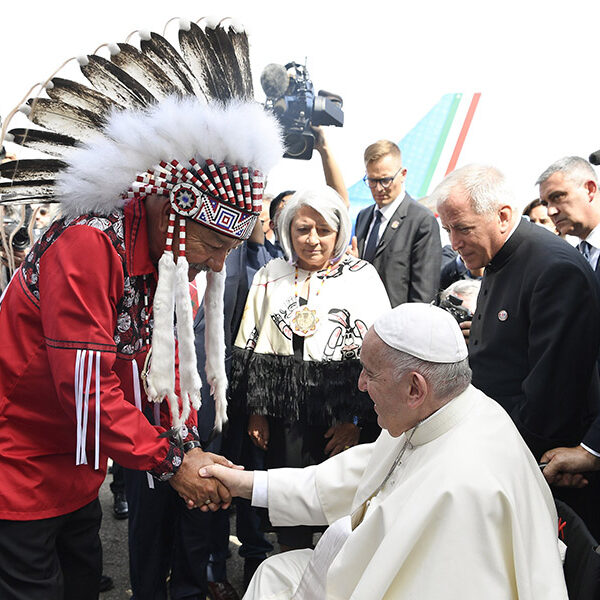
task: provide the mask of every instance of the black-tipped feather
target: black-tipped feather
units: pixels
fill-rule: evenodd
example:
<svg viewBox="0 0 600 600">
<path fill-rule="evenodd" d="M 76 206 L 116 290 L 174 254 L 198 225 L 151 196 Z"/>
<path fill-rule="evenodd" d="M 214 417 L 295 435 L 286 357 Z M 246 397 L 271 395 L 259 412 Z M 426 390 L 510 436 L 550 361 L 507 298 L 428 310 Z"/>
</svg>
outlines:
<svg viewBox="0 0 600 600">
<path fill-rule="evenodd" d="M 35 180 L 39 182 L 44 181 L 53 181 L 57 172 L 66 167 L 66 163 L 57 159 L 26 159 L 10 161 L 0 164 L 0 176 L 10 179 L 14 182 L 22 182 Z"/>
<path fill-rule="evenodd" d="M 31 122 L 55 132 L 70 136 L 80 141 L 89 139 L 95 135 L 102 126 L 104 122 L 99 116 L 87 110 L 70 105 L 58 100 L 40 98 L 28 99 L 27 103 L 31 108 L 31 112 L 28 117 Z"/>
<path fill-rule="evenodd" d="M 41 152 L 55 156 L 63 156 L 64 152 L 77 144 L 77 139 L 49 131 L 33 129 L 18 128 L 8 131 L 13 137 L 14 143 L 26 147 L 34 149 Z"/>
<path fill-rule="evenodd" d="M 203 87 L 207 97 L 220 99 L 226 101 L 232 97 L 220 58 L 202 29 L 192 22 L 189 30 L 179 29 L 179 41 L 183 55 L 197 79 Z"/>
<path fill-rule="evenodd" d="M 127 73 L 111 62 L 97 55 L 88 55 L 88 64 L 80 67 L 83 74 L 94 86 L 113 100 L 118 103 L 130 108 L 143 108 L 157 101 L 148 90 Z"/>
<path fill-rule="evenodd" d="M 133 46 L 125 43 L 118 43 L 120 53 L 111 56 L 111 61 L 124 71 L 140 82 L 156 99 L 161 99 L 174 94 L 182 93 L 180 89 L 173 83 L 169 79 L 163 70 L 150 58 L 146 55 L 142 53 Z"/>
<path fill-rule="evenodd" d="M 12 205 L 37 203 L 41 200 L 53 199 L 55 192 L 54 185 L 46 181 L 27 180 L 17 185 L 12 182 L 0 182 L 0 204 L 6 203 Z"/>
<path fill-rule="evenodd" d="M 156 33 L 150 33 L 150 40 L 142 40 L 140 44 L 143 53 L 155 62 L 165 73 L 169 78 L 172 84 L 176 86 L 182 95 L 195 95 L 202 98 L 206 98 L 205 94 L 188 66 L 174 47 L 163 37 Z"/>
<path fill-rule="evenodd" d="M 245 31 L 237 31 L 233 25 L 229 27 L 227 35 L 231 41 L 237 60 L 240 70 L 241 75 L 244 80 L 244 87 L 246 91 L 246 97 L 250 99 L 254 98 L 254 93 L 251 68 L 250 64 L 249 45 L 247 35 Z"/>
<path fill-rule="evenodd" d="M 230 38 L 224 28 L 219 26 L 213 29 L 208 26 L 204 32 L 212 47 L 219 54 L 224 70 L 224 74 L 228 82 L 228 86 L 236 98 L 246 98 L 245 87 L 245 80 L 241 77 L 240 68 L 235 51 Z"/>
<path fill-rule="evenodd" d="M 70 80 L 56 77 L 52 79 L 53 87 L 47 88 L 46 91 L 49 97 L 103 116 L 107 114 L 111 109 L 124 107 L 105 95 L 80 83 Z"/>
</svg>

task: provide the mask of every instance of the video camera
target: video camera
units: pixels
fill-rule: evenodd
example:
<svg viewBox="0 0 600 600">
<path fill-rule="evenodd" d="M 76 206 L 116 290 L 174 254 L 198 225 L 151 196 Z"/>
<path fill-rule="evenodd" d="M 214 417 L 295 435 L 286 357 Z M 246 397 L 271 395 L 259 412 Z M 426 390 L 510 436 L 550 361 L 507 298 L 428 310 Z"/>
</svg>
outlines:
<svg viewBox="0 0 600 600">
<path fill-rule="evenodd" d="M 472 320 L 473 314 L 472 312 L 462 305 L 463 301 L 462 299 L 450 294 L 447 299 L 439 301 L 438 306 L 451 314 L 459 324 L 463 322 Z"/>
<path fill-rule="evenodd" d="M 344 116 L 342 108 L 343 102 L 341 96 L 322 90 L 315 96 L 314 87 L 305 66 L 290 62 L 284 66 L 272 63 L 266 66 L 260 78 L 261 85 L 266 95 L 265 108 L 273 112 L 280 122 L 284 130 L 284 142 L 286 150 L 284 157 L 307 160 L 311 158 L 314 146 L 314 135 L 310 129 L 311 125 L 318 126 L 343 126 Z"/>
</svg>

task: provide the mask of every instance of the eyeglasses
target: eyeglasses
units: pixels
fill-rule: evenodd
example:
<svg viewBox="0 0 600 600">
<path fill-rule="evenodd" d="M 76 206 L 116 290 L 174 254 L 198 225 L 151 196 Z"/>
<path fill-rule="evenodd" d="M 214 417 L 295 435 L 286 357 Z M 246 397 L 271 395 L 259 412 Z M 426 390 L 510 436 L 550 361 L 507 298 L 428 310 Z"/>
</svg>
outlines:
<svg viewBox="0 0 600 600">
<path fill-rule="evenodd" d="M 376 189 L 379 183 L 384 189 L 389 188 L 396 177 L 403 169 L 403 167 L 399 167 L 401 168 L 391 177 L 375 178 L 369 178 L 366 174 L 363 178 L 363 180 L 368 187 L 372 189 Z"/>
</svg>

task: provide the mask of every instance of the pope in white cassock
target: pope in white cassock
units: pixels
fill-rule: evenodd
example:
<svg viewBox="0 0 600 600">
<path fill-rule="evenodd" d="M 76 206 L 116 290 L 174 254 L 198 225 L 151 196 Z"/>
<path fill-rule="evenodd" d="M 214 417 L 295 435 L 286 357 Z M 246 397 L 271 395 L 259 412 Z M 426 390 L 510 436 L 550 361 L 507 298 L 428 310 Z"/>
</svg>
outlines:
<svg viewBox="0 0 600 600">
<path fill-rule="evenodd" d="M 246 592 L 245 599 L 344 600 L 438 600 L 442 599 L 479 600 L 551 600 L 567 598 L 557 538 L 557 517 L 551 493 L 534 459 L 504 409 L 471 385 L 466 346 L 456 321 L 446 312 L 430 305 L 411 303 L 399 306 L 380 317 L 366 335 L 361 351 L 362 372 L 357 385 L 370 394 L 383 431 L 375 443 L 354 447 L 314 467 L 247 472 L 214 465 L 201 470 L 201 475 L 218 477 L 234 495 L 251 498 L 254 506 L 268 507 L 270 520 L 275 525 L 330 525 L 313 550 L 305 549 L 278 554 L 263 562 Z"/>
</svg>

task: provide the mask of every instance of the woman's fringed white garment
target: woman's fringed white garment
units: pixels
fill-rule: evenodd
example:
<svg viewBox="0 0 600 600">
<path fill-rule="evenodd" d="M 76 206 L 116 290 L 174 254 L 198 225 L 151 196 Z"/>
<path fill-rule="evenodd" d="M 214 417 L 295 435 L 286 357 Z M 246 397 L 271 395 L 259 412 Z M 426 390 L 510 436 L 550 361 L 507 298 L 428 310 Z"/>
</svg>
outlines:
<svg viewBox="0 0 600 600">
<path fill-rule="evenodd" d="M 205 330 L 206 363 L 205 368 L 208 383 L 215 402 L 215 431 L 221 431 L 223 424 L 227 422 L 227 402 L 226 398 L 227 380 L 225 368 L 224 316 L 224 289 L 226 273 L 224 265 L 221 272 L 208 271 L 207 276 L 207 284 L 204 299 L 206 325 Z"/>
<path fill-rule="evenodd" d="M 181 425 L 178 399 L 175 390 L 175 348 L 174 325 L 174 290 L 176 275 L 176 267 L 172 251 L 165 251 L 159 262 L 159 276 L 153 304 L 154 316 L 154 325 L 152 345 L 152 356 L 151 363 L 147 378 L 148 399 L 153 402 L 160 402 L 166 397 L 168 401 L 172 419 L 173 428 L 178 429 Z"/>
<path fill-rule="evenodd" d="M 193 316 L 188 277 L 189 264 L 185 256 L 179 256 L 177 261 L 176 268 L 175 303 L 177 320 L 177 330 L 180 384 L 182 407 L 181 422 L 185 423 L 192 407 L 196 410 L 200 409 L 201 401 L 200 393 L 201 381 L 197 367 L 197 361 L 194 341 Z"/>
</svg>

